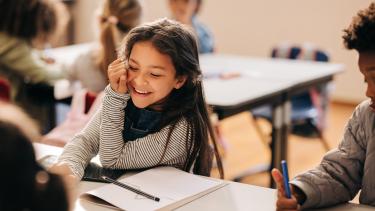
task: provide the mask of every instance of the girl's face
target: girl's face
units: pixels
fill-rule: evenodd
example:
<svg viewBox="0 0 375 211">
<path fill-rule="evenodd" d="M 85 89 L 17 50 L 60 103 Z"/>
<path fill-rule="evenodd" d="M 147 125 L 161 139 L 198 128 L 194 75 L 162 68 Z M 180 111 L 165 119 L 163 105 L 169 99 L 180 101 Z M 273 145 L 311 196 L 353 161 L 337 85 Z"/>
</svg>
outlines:
<svg viewBox="0 0 375 211">
<path fill-rule="evenodd" d="M 162 54 L 148 41 L 135 43 L 130 54 L 128 66 L 127 82 L 129 91 L 134 105 L 139 108 L 144 108 L 148 107 L 155 110 L 161 109 L 158 105 L 166 99 L 173 89 L 178 89 L 182 87 L 187 77 L 182 77 L 176 78 L 176 71 L 171 59 L 168 55 Z"/>
<path fill-rule="evenodd" d="M 358 64 L 361 72 L 364 76 L 365 82 L 367 83 L 366 96 L 370 98 L 371 100 L 371 107 L 375 113 L 375 52 L 362 52 L 360 53 L 359 54 Z"/>
<path fill-rule="evenodd" d="M 197 7 L 197 0 L 169 0 L 169 4 L 172 14 L 173 18 L 177 19 L 176 20 L 181 22 L 185 24 L 190 23 L 191 19 L 193 16 Z"/>
</svg>

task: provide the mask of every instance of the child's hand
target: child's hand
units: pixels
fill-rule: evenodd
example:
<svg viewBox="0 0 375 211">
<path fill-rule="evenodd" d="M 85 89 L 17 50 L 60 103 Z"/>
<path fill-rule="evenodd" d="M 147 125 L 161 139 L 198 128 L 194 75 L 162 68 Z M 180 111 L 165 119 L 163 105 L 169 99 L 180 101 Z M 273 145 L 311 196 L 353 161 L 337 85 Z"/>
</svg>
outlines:
<svg viewBox="0 0 375 211">
<path fill-rule="evenodd" d="M 77 192 L 77 188 L 79 180 L 73 173 L 70 168 L 67 164 L 59 164 L 59 163 L 54 165 L 50 168 L 47 170 L 51 173 L 59 175 L 63 180 L 67 193 L 68 197 L 70 202 L 74 202 L 76 199 Z"/>
<path fill-rule="evenodd" d="M 125 64 L 122 60 L 118 59 L 117 59 L 111 63 L 108 68 L 108 76 L 110 85 L 112 89 L 113 90 L 118 93 L 120 94 L 124 94 L 128 91 L 127 84 L 127 71 L 125 65 Z"/>
<path fill-rule="evenodd" d="M 48 169 L 49 172 L 62 176 L 62 177 L 64 180 L 68 189 L 74 189 L 77 185 L 79 181 L 79 179 L 75 176 L 74 175 L 70 168 L 67 164 L 58 164 L 60 163 L 53 165 L 52 167 Z"/>
<path fill-rule="evenodd" d="M 299 207 L 297 200 L 293 194 L 293 190 L 291 188 L 292 192 L 292 198 L 290 198 L 290 199 L 286 197 L 285 192 L 283 180 L 283 177 L 281 173 L 278 169 L 273 169 L 271 173 L 273 178 L 276 183 L 277 187 L 277 196 L 278 198 L 276 204 L 276 210 L 279 211 L 287 210 L 290 211 L 295 211 L 300 210 Z"/>
</svg>

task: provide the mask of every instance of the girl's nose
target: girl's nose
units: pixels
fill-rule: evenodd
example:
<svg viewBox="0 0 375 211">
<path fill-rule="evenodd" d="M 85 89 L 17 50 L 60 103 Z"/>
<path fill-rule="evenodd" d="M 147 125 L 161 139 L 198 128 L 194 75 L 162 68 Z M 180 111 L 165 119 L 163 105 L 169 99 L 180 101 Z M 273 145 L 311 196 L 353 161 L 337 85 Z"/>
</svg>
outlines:
<svg viewBox="0 0 375 211">
<path fill-rule="evenodd" d="M 137 85 L 143 85 L 147 84 L 147 81 L 144 75 L 143 74 L 139 74 L 134 78 L 134 82 L 135 81 Z"/>
</svg>

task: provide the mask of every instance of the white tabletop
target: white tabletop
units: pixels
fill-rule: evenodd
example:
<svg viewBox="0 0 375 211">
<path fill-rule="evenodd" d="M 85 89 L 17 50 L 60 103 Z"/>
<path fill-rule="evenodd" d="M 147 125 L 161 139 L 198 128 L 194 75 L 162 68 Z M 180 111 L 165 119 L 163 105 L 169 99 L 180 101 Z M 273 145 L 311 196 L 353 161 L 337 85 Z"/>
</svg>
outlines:
<svg viewBox="0 0 375 211">
<path fill-rule="evenodd" d="M 249 100 L 256 99 L 263 96 L 269 95 L 292 88 L 306 82 L 325 77 L 332 76 L 343 71 L 345 66 L 339 64 L 335 64 L 323 62 L 318 62 L 297 60 L 247 57 L 221 54 L 200 55 L 201 68 L 204 74 L 211 75 L 215 73 L 238 72 L 241 76 L 237 78 L 228 79 L 212 78 L 204 80 L 204 89 L 207 101 L 211 105 L 215 105 L 224 106 L 235 105 Z"/>
<path fill-rule="evenodd" d="M 267 188 L 244 184 L 228 181 L 229 184 L 196 200 L 176 209 L 182 211 L 213 210 L 219 211 L 236 210 L 250 210 L 271 211 L 275 211 L 276 193 L 274 189 Z M 113 210 L 113 209 L 102 207 L 81 199 L 77 198 L 74 210 L 79 211 L 100 211 Z M 62 148 L 39 144 L 34 144 L 34 149 L 36 150 L 37 158 L 40 158 L 46 155 L 58 155 L 62 152 Z M 374 210 L 374 208 L 362 205 L 352 204 L 345 204 L 333 208 L 325 209 L 318 209 L 324 211 L 365 211 Z M 85 192 L 99 187 L 106 184 L 93 182 L 82 182 L 79 183 L 77 196 Z M 132 175 L 126 173 L 125 177 Z"/>
</svg>

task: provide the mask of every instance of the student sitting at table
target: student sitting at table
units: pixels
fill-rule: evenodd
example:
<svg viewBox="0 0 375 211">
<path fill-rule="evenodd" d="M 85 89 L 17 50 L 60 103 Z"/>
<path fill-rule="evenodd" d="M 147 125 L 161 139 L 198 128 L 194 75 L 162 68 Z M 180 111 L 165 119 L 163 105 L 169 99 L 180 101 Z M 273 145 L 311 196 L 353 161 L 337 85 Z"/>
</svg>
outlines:
<svg viewBox="0 0 375 211">
<path fill-rule="evenodd" d="M 82 98 L 82 93 L 87 91 L 87 96 L 95 97 L 97 102 L 101 101 L 102 92 L 108 84 L 107 69 L 108 65 L 117 58 L 116 50 L 120 42 L 125 35 L 140 22 L 141 12 L 141 7 L 138 0 L 105 0 L 99 16 L 100 38 L 100 43 L 92 45 L 88 50 L 77 57 L 73 64 L 66 68 L 67 78 L 73 83 L 79 81 L 82 89 L 73 94 L 72 106 L 60 104 L 57 111 L 58 115 L 57 121 L 58 125 L 43 138 L 43 143 L 63 147 L 77 132 L 81 131 L 91 117 L 91 114 L 96 112 L 96 106 L 91 107 L 89 112 L 85 113 L 85 111 L 80 109 L 81 105 L 74 104 L 75 101 L 83 101 L 84 106 L 88 105 L 85 99 L 81 100 L 76 98 Z"/>
<path fill-rule="evenodd" d="M 35 105 L 30 103 L 30 98 L 35 96 L 29 96 L 27 84 L 47 83 L 63 77 L 63 73 L 59 67 L 54 65 L 50 65 L 41 57 L 37 48 L 43 48 L 50 39 L 61 31 L 66 18 L 61 18 L 62 10 L 63 6 L 61 2 L 46 0 L 39 1 L 33 0 L 23 1 L 25 0 L 14 0 L 10 1 L 0 1 L 0 77 L 4 78 L 10 83 L 11 89 L 11 100 L 21 106 L 30 114 L 44 125 L 49 119 L 40 107 L 41 103 Z"/>
<path fill-rule="evenodd" d="M 290 182 L 293 195 L 290 199 L 286 197 L 284 193 L 283 178 L 279 171 L 275 168 L 272 172 L 272 176 L 277 184 L 278 190 L 277 210 L 298 210 L 306 208 L 312 208 L 325 207 L 347 202 L 353 199 L 361 189 L 359 200 L 361 204 L 375 206 L 375 131 L 374 125 L 375 123 L 375 3 L 371 3 L 368 8 L 359 12 L 357 16 L 353 18 L 351 25 L 346 29 L 343 37 L 346 48 L 350 49 L 354 49 L 359 53 L 358 63 L 360 71 L 364 77 L 367 87 L 366 96 L 371 98 L 358 105 L 348 122 L 346 126 L 343 138 L 337 149 L 331 151 L 326 154 L 319 166 L 298 176 Z"/>
<path fill-rule="evenodd" d="M 99 16 L 100 38 L 99 46 L 95 45 L 86 52 L 77 57 L 71 66 L 67 68 L 67 76 L 70 81 L 80 81 L 82 87 L 91 92 L 98 93 L 104 90 L 104 88 L 108 85 L 107 66 L 117 58 L 116 50 L 120 42 L 129 31 L 140 23 L 141 13 L 141 7 L 138 0 L 105 0 Z"/>
<path fill-rule="evenodd" d="M 172 166 L 196 174 L 210 176 L 214 152 L 221 177 L 224 177 L 220 158 L 217 151 L 216 142 L 208 115 L 207 106 L 203 95 L 202 74 L 199 65 L 198 51 L 195 37 L 191 31 L 177 22 L 166 19 L 162 19 L 132 29 L 125 38 L 120 57 L 109 65 L 108 70 L 109 85 L 105 88 L 105 94 L 102 106 L 81 133 L 77 134 L 65 147 L 58 164 L 51 168 L 52 171 L 62 174 L 75 175 L 78 179 L 82 178 L 85 168 L 93 157 L 98 154 L 103 167 L 114 169 L 131 169 L 150 168 L 163 165 Z M 210 141 L 213 147 L 212 151 Z"/>
<path fill-rule="evenodd" d="M 192 27 L 194 30 L 198 39 L 199 53 L 203 54 L 206 53 L 214 53 L 214 40 L 212 34 L 207 27 L 198 20 L 197 15 L 200 9 L 202 4 L 202 0 L 169 0 L 169 4 L 170 10 L 172 14 L 172 18 L 182 23 Z"/>
<path fill-rule="evenodd" d="M 6 103 L 0 101 L 0 165 L 2 169 L 0 176 L 1 185 L 0 192 L 0 210 L 19 210 L 42 211 L 56 210 L 57 211 L 65 211 L 69 209 L 68 196 L 63 181 L 59 176 L 47 172 L 36 162 L 33 148 L 31 141 L 38 139 L 40 136 L 37 126 L 19 107 Z"/>
</svg>

